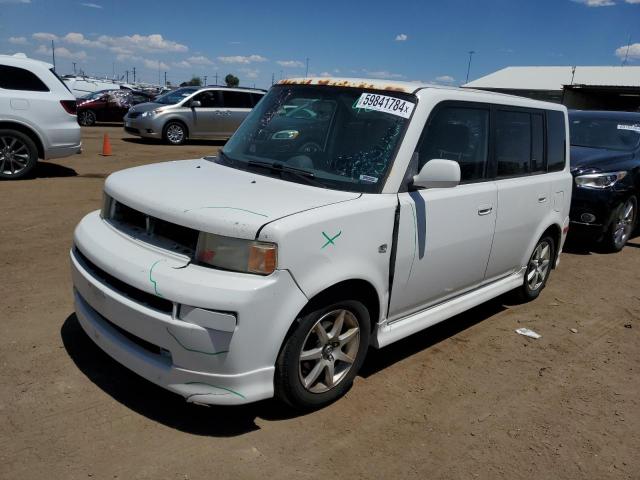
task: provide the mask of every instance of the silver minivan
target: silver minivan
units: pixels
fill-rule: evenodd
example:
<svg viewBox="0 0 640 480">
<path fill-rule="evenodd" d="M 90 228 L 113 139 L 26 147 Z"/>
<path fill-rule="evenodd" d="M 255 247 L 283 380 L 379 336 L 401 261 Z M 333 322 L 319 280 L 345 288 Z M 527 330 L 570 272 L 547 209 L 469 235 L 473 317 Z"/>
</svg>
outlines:
<svg viewBox="0 0 640 480">
<path fill-rule="evenodd" d="M 217 87 L 182 87 L 158 97 L 154 102 L 140 104 L 132 107 L 124 117 L 124 128 L 127 133 L 149 138 L 164 139 L 168 144 L 178 145 L 183 143 L 188 139 L 198 138 L 213 139 L 228 139 L 235 131 L 247 115 L 263 96 L 265 91 L 256 89 Z"/>
</svg>

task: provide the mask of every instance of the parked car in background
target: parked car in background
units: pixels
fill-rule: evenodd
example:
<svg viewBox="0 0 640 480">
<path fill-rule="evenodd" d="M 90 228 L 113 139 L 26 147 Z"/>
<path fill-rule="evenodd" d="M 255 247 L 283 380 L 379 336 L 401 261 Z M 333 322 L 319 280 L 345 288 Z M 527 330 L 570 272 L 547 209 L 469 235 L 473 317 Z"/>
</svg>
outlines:
<svg viewBox="0 0 640 480">
<path fill-rule="evenodd" d="M 572 179 L 568 166 L 567 112 L 565 106 L 493 93 L 382 80 L 310 78 L 280 82 L 262 99 L 216 157 L 148 165 L 114 173 L 106 179 L 103 210 L 88 214 L 76 227 L 71 255 L 76 314 L 88 337 L 127 368 L 193 402 L 205 404 L 242 404 L 275 396 L 297 407 L 313 408 L 325 405 L 347 392 L 370 347 L 383 347 L 513 289 L 524 301 L 539 296 L 559 258 L 568 228 Z M 206 89 L 200 92 L 183 91 L 197 116 L 207 93 L 221 94 L 221 101 L 236 90 Z"/>
<path fill-rule="evenodd" d="M 217 87 L 182 87 L 162 95 L 150 103 L 142 104 L 132 107 L 124 118 L 126 132 L 146 138 L 162 139 L 170 144 L 177 145 L 184 143 L 188 139 L 200 138 L 207 139 L 227 139 L 232 135 L 246 116 L 264 95 L 265 91 L 256 89 Z"/>
<path fill-rule="evenodd" d="M 124 117 L 129 109 L 135 105 L 151 101 L 156 97 L 153 94 L 125 89 L 119 89 L 117 90 L 108 90 L 96 92 L 78 100 L 77 109 L 78 123 L 83 126 L 91 126 L 98 122 L 122 122 Z"/>
<path fill-rule="evenodd" d="M 76 100 L 62 81 L 55 73 L 51 64 L 27 58 L 23 55 L 15 56 L 0 55 L 0 178 L 9 179 L 17 179 L 27 176 L 36 165 L 38 159 L 51 159 L 64 157 L 81 152 L 81 134 L 76 115 Z"/>
<path fill-rule="evenodd" d="M 107 79 L 98 79 L 84 76 L 66 75 L 63 80 L 74 96 L 79 99 L 96 92 L 110 90 L 116 90 L 122 88 L 132 89 L 133 87 L 127 83 L 117 82 Z"/>
<path fill-rule="evenodd" d="M 622 249 L 635 229 L 638 216 L 638 202 L 640 191 L 640 113 L 600 111 L 570 111 L 571 145 L 571 170 L 574 177 L 573 199 L 571 208 L 572 236 L 590 241 L 599 242 L 606 249 L 614 252 Z"/>
</svg>

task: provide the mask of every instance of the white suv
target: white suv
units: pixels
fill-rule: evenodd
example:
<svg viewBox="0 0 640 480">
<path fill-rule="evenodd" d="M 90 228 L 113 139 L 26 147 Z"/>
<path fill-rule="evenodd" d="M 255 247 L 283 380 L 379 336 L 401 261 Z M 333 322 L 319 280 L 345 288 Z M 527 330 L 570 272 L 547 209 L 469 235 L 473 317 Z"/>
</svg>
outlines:
<svg viewBox="0 0 640 480">
<path fill-rule="evenodd" d="M 111 356 L 140 375 L 199 404 L 237 404 L 275 396 L 299 407 L 318 407 L 346 393 L 371 346 L 377 349 L 513 289 L 524 299 L 537 298 L 558 260 L 568 229 L 572 178 L 568 167 L 567 112 L 564 106 L 493 93 L 388 81 L 316 78 L 284 81 L 271 88 L 216 157 L 143 166 L 115 173 L 106 180 L 104 208 L 85 216 L 75 231 L 71 260 L 77 318 L 88 335 Z"/>
<path fill-rule="evenodd" d="M 52 65 L 20 55 L 12 56 L 0 55 L 0 178 L 15 179 L 27 176 L 36 165 L 38 158 L 49 159 L 64 157 L 81 152 L 81 131 L 77 122 L 75 98 L 55 73 Z"/>
</svg>

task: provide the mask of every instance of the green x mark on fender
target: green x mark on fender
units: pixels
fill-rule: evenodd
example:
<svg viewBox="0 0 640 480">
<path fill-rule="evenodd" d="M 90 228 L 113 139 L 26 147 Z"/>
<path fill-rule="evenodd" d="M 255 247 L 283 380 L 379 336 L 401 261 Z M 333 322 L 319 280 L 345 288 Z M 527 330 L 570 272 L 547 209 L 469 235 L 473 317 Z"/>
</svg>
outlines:
<svg viewBox="0 0 640 480">
<path fill-rule="evenodd" d="M 335 236 L 331 237 L 329 237 L 323 230 L 322 234 L 327 241 L 326 242 L 321 248 L 322 249 L 329 245 L 335 245 L 334 240 L 338 238 L 341 234 L 343 232 L 339 231 Z"/>
</svg>

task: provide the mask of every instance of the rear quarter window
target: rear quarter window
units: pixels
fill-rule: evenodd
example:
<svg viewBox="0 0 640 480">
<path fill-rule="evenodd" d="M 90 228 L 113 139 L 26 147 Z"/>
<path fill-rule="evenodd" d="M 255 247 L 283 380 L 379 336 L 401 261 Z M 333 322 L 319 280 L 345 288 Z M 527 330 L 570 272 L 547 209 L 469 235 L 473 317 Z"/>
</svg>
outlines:
<svg viewBox="0 0 640 480">
<path fill-rule="evenodd" d="M 0 65 L 0 88 L 9 90 L 28 91 L 47 92 L 50 90 L 40 78 L 30 71 L 25 69 L 12 66 Z"/>
<path fill-rule="evenodd" d="M 566 161 L 566 139 L 565 118 L 563 113 L 558 111 L 547 111 L 547 171 L 551 172 L 564 170 Z"/>
</svg>

